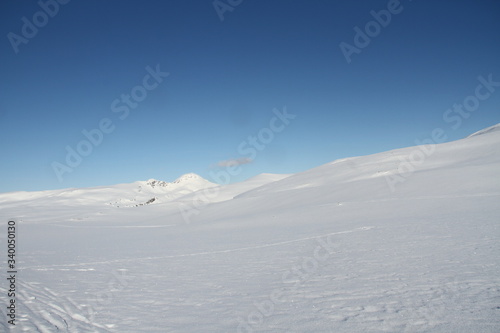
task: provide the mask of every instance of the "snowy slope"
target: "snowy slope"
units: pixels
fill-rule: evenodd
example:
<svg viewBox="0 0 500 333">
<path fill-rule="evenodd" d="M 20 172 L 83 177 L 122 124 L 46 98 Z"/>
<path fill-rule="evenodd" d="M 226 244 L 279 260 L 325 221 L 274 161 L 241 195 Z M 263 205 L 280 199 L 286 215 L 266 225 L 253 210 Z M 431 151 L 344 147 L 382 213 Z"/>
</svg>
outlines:
<svg viewBox="0 0 500 333">
<path fill-rule="evenodd" d="M 239 195 L 247 192 L 278 181 L 291 176 L 288 174 L 274 174 L 264 173 L 250 178 L 242 182 L 221 186 L 214 190 L 216 194 L 215 194 L 209 198 L 210 203 L 225 201 L 230 200 Z M 203 195 L 204 191 L 196 191 L 179 199 L 178 202 L 187 203 L 191 203 Z"/>
<path fill-rule="evenodd" d="M 34 193 L 8 193 L 0 195 L 0 218 L 18 218 L 19 259 L 23 278 L 19 282 L 17 330 L 50 332 L 276 332 L 500 332 L 500 226 L 500 131 L 486 130 L 481 134 L 433 147 L 411 147 L 372 155 L 338 160 L 295 175 L 262 175 L 238 184 L 218 186 L 193 176 L 196 184 L 187 186 L 142 182 L 106 187 Z M 403 165 L 424 148 L 433 150 L 408 173 Z M 196 210 L 187 224 L 181 205 Z M 200 197 L 209 188 L 216 194 L 200 205 Z M 136 206 L 129 203 L 145 201 L 152 196 L 160 198 L 152 204 Z M 0 284 L 0 301 L 6 301 L 6 281 Z M 125 200 L 120 207 L 111 204 L 115 198 Z M 391 176 L 403 180 L 390 187 Z M 5 319 L 5 307 L 0 307 L 0 313 Z M 0 321 L 1 329 L 8 326 Z"/>
<path fill-rule="evenodd" d="M 468 138 L 471 137 L 488 133 L 498 131 L 500 131 L 500 124 L 496 124 L 496 125 L 491 126 L 487 128 L 483 129 L 468 136 Z"/>
</svg>

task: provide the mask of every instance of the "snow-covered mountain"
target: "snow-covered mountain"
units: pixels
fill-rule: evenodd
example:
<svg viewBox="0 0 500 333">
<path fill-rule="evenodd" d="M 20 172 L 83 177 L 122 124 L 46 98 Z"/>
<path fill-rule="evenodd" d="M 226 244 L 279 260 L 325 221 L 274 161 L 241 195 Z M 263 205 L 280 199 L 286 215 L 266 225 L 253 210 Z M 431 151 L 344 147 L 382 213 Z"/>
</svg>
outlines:
<svg viewBox="0 0 500 333">
<path fill-rule="evenodd" d="M 19 232 L 19 265 L 23 278 L 18 281 L 18 327 L 28 331 L 101 332 L 404 332 L 500 332 L 500 204 L 500 123 L 457 141 L 442 144 L 411 147 L 365 156 L 340 159 L 301 173 L 286 175 L 261 174 L 244 182 L 222 186 L 212 183 L 194 174 L 187 174 L 170 183 L 154 180 L 91 188 L 35 192 L 0 193 L 0 220 L 16 219 Z M 4 278 L 0 288 L 0 302 L 7 302 L 7 286 Z M 5 307 L 0 307 L 0 316 L 6 316 Z M 0 329 L 8 326 L 0 321 Z"/>
<path fill-rule="evenodd" d="M 181 176 L 171 183 L 154 179 L 150 179 L 146 181 L 138 181 L 127 184 L 121 184 L 110 186 L 103 186 L 87 188 L 55 190 L 32 192 L 22 192 L 0 193 L 0 203 L 12 203 L 18 201 L 25 203 L 36 201 L 41 204 L 54 205 L 62 205 L 79 206 L 89 204 L 107 204 L 119 207 L 132 207 L 141 206 L 145 204 L 165 202 L 170 201 L 200 190 L 217 186 L 198 175 L 193 173 L 189 173 Z"/>
</svg>

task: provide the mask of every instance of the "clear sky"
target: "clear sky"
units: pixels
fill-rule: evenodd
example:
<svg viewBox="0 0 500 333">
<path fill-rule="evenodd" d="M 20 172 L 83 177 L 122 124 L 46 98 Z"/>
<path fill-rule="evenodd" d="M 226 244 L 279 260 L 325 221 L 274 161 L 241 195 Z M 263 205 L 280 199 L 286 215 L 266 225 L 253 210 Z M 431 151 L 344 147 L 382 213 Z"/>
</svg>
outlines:
<svg viewBox="0 0 500 333">
<path fill-rule="evenodd" d="M 375 153 L 415 145 L 415 140 L 429 138 L 433 129 L 442 127 L 449 142 L 500 122 L 500 82 L 500 54 L 500 2 L 495 0 L 445 1 L 403 0 L 399 1 L 255 0 L 220 0 L 214 4 L 213 0 L 152 1 L 43 0 L 37 1 L 3 1 L 0 5 L 0 27 L 2 38 L 0 45 L 0 192 L 108 185 L 152 178 L 170 181 L 185 173 L 194 172 L 212 181 L 214 172 L 224 171 L 229 159 L 241 164 L 228 181 L 236 182 L 261 173 L 295 173 L 341 158 Z M 446 110 L 467 102 L 467 111 Z M 81 132 L 87 130 L 94 143 Z"/>
</svg>

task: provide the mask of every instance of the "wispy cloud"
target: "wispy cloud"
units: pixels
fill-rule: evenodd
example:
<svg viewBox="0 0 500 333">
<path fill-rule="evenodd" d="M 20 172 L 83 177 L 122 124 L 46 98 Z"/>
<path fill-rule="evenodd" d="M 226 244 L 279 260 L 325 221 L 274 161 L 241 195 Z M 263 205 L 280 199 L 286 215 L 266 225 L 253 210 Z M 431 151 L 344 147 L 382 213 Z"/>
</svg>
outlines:
<svg viewBox="0 0 500 333">
<path fill-rule="evenodd" d="M 251 163 L 253 161 L 251 158 L 245 157 L 241 157 L 243 158 L 232 159 L 220 161 L 217 164 L 218 167 L 222 167 L 223 168 L 227 167 L 234 166 L 242 165 Z"/>
</svg>

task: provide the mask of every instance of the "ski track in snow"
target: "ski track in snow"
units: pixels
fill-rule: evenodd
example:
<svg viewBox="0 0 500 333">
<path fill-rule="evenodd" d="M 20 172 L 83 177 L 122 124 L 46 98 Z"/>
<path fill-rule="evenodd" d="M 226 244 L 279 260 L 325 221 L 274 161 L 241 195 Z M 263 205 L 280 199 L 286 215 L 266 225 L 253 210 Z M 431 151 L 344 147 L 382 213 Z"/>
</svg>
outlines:
<svg viewBox="0 0 500 333">
<path fill-rule="evenodd" d="M 225 250 L 211 251 L 200 252 L 185 254 L 172 255 L 152 257 L 146 257 L 121 259 L 106 261 L 90 262 L 74 264 L 68 264 L 44 266 L 31 266 L 23 267 L 23 269 L 30 269 L 43 271 L 50 270 L 60 270 L 53 268 L 60 267 L 74 267 L 116 263 L 131 262 L 137 261 L 141 262 L 147 260 L 167 259 L 174 258 L 188 257 L 208 255 L 227 253 L 242 251 L 253 250 L 262 248 L 273 247 L 288 244 L 307 241 L 310 240 L 333 235 L 346 234 L 361 231 L 366 231 L 376 228 L 373 226 L 366 226 L 350 230 L 330 233 L 302 238 L 286 241 L 238 248 Z M 93 270 L 91 267 L 87 270 Z"/>
<path fill-rule="evenodd" d="M 90 316 L 86 312 L 84 306 L 80 306 L 70 299 L 51 290 L 37 283 L 31 283 L 23 282 L 17 281 L 16 305 L 17 313 L 16 324 L 14 332 L 32 332 L 49 333 L 57 331 L 73 333 L 86 332 L 92 332 L 101 333 L 110 332 L 107 327 L 87 318 Z M 6 289 L 0 288 L 2 295 L 7 293 Z M 5 331 L 9 331 L 7 325 L 4 325 Z M 1 315 L 5 318 L 7 314 L 3 313 Z M 2 306 L 2 312 L 5 311 Z"/>
<path fill-rule="evenodd" d="M 404 177 L 408 181 L 399 185 L 394 193 L 384 192 L 384 179 L 372 179 L 399 172 L 396 156 L 410 156 L 416 148 L 410 147 L 391 152 L 338 161 L 259 187 L 243 183 L 232 185 L 224 198 L 236 193 L 248 202 L 229 199 L 210 206 L 199 229 L 168 229 L 177 225 L 159 223 L 169 214 L 173 214 L 168 223 L 180 221 L 178 211 L 169 206 L 131 210 L 101 209 L 101 199 L 111 196 L 128 200 L 148 197 L 161 189 L 134 195 L 138 183 L 99 188 L 59 191 L 49 199 L 39 194 L 17 193 L 17 203 L 6 195 L 1 210 L 19 218 L 19 277 L 16 281 L 17 326 L 13 329 L 5 322 L 7 307 L 0 305 L 0 332 L 144 332 L 236 332 L 241 318 L 252 325 L 250 332 L 426 332 L 441 333 L 500 332 L 500 289 L 498 216 L 500 132 L 488 132 L 480 136 L 444 144 L 426 162 L 430 166 Z M 335 235 L 335 249 L 319 259 L 316 240 Z M 185 184 L 190 192 L 208 185 L 198 178 Z M 5 280 L 0 285 L 0 304 L 6 304 L 7 293 Z M 260 310 L 258 305 L 274 302 L 272 311 Z M 270 312 L 255 323 L 257 311 Z M 281 299 L 275 302 L 272 296 L 275 291 L 281 292 Z M 352 217 L 335 224 L 336 232 L 329 228 L 342 218 Z M 261 229 L 271 215 L 274 222 Z M 37 227 L 23 229 L 23 224 Z"/>
<path fill-rule="evenodd" d="M 52 224 L 46 224 L 48 225 L 60 227 L 71 228 L 95 228 L 99 229 L 110 228 L 114 229 L 115 228 L 119 229 L 126 228 L 160 228 L 173 227 L 177 225 L 148 225 L 128 226 L 107 226 L 103 225 L 95 226 L 90 226 L 86 225 L 84 226 L 76 225 L 72 225 Z"/>
</svg>

